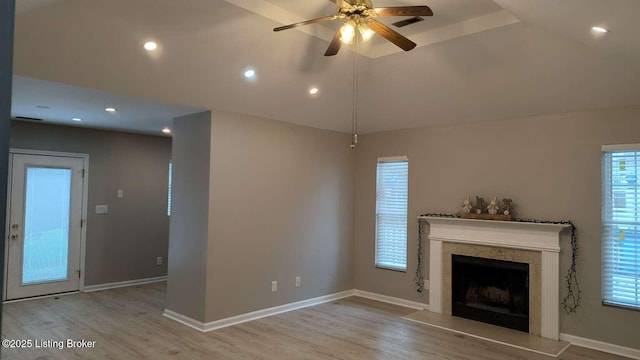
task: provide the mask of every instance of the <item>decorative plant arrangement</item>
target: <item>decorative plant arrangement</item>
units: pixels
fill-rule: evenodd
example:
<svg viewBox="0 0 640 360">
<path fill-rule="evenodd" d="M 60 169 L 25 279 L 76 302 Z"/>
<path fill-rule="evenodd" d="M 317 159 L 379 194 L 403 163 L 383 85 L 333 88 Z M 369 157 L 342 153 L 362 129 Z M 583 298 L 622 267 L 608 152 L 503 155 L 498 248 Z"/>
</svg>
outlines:
<svg viewBox="0 0 640 360">
<path fill-rule="evenodd" d="M 472 202 L 468 196 L 463 202 L 460 211 L 460 217 L 470 219 L 496 220 L 507 221 L 512 221 L 513 201 L 507 198 L 502 199 L 499 203 L 496 196 L 492 197 L 489 203 L 487 205 L 483 197 L 476 196 L 475 204 Z"/>
</svg>

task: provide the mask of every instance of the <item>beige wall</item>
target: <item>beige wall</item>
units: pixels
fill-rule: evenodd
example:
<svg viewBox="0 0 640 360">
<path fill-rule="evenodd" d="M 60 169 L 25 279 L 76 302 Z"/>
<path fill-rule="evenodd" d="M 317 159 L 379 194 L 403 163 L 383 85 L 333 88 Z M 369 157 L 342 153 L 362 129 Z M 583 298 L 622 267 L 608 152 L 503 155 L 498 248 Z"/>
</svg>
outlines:
<svg viewBox="0 0 640 360">
<path fill-rule="evenodd" d="M 56 126 L 26 122 L 12 121 L 10 147 L 17 148 L 82 153 L 90 154 L 85 286 L 161 276 L 167 273 L 166 261 L 162 266 L 156 266 L 156 257 L 167 259 L 169 221 L 167 214 L 168 165 L 171 154 L 171 138 L 71 127 Z M 109 204 L 109 215 L 95 215 L 96 204 Z M 124 198 L 117 198 L 118 189 L 124 190 Z"/>
<path fill-rule="evenodd" d="M 211 126 L 211 112 L 205 112 L 174 119 L 173 127 L 172 170 L 172 205 L 169 244 L 169 260 L 166 308 L 199 321 L 204 321 L 206 278 L 207 248 L 210 236 L 209 212 L 210 202 L 209 188 L 210 184 L 209 176 L 211 140 L 210 136 Z"/>
<path fill-rule="evenodd" d="M 583 293 L 583 305 L 574 316 L 561 315 L 561 332 L 635 348 L 640 330 L 640 312 L 601 306 L 600 171 L 602 144 L 640 142 L 640 107 L 587 112 L 560 114 L 453 126 L 404 130 L 363 135 L 356 155 L 355 262 L 355 288 L 427 303 L 428 298 L 417 295 L 413 281 L 416 267 L 417 235 L 417 215 L 427 212 L 456 212 L 464 197 L 473 195 L 509 197 L 515 201 L 517 216 L 537 219 L 572 220 L 577 227 L 580 246 L 578 273 Z M 409 206 L 408 273 L 403 273 L 374 268 L 375 218 L 375 173 L 377 157 L 407 155 L 409 159 Z M 569 238 L 565 236 L 562 241 L 561 266 L 561 284 L 570 262 Z M 424 268 L 428 271 L 428 246 Z M 565 296 L 565 288 L 561 286 L 561 296 Z"/>
<path fill-rule="evenodd" d="M 219 112 L 214 112 L 212 129 L 211 206 L 210 218 L 213 230 L 208 249 L 207 299 L 206 318 L 209 321 L 306 299 L 352 289 L 353 251 L 353 219 L 354 153 L 349 149 L 350 139 L 349 135 L 288 124 L 281 122 Z M 295 276 L 301 276 L 303 286 L 294 288 Z M 278 292 L 271 293 L 272 280 L 278 280 Z"/>
</svg>

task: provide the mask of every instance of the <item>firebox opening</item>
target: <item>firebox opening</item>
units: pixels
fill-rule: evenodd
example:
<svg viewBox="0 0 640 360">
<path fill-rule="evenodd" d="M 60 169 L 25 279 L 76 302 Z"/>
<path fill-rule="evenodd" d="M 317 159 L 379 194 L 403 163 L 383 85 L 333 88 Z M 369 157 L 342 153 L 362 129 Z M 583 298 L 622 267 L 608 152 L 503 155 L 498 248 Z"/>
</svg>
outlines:
<svg viewBox="0 0 640 360">
<path fill-rule="evenodd" d="M 529 264 L 459 255 L 452 255 L 452 315 L 466 318 L 522 331 L 529 332 Z"/>
</svg>

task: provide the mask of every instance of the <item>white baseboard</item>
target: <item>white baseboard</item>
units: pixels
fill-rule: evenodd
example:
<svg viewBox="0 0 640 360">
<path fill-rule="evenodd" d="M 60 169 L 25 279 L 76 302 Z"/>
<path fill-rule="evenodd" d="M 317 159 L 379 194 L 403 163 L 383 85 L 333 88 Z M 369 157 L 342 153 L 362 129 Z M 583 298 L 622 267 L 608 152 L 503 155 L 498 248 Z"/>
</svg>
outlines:
<svg viewBox="0 0 640 360">
<path fill-rule="evenodd" d="M 102 284 L 84 286 L 82 292 L 91 292 L 117 288 L 124 287 L 146 284 L 165 281 L 167 280 L 167 276 L 161 276 L 159 277 L 147 278 L 118 282 Z"/>
<path fill-rule="evenodd" d="M 591 349 L 626 357 L 640 360 L 640 349 L 636 349 L 590 339 L 567 334 L 561 333 L 560 336 L 560 340 L 569 342 L 574 345 Z"/>
<path fill-rule="evenodd" d="M 166 317 L 187 326 L 204 333 L 205 324 L 204 323 L 191 318 L 168 309 L 164 309 L 163 314 Z"/>
<path fill-rule="evenodd" d="M 307 307 L 313 306 L 355 295 L 353 289 L 341 292 L 291 303 L 269 308 L 255 311 L 205 323 L 183 315 L 168 309 L 164 310 L 163 315 L 171 319 L 202 332 L 206 332 L 266 317 Z"/>
<path fill-rule="evenodd" d="M 422 303 L 395 297 L 374 293 L 356 289 L 354 291 L 354 295 L 360 297 L 401 306 L 419 310 L 428 310 L 430 305 Z"/>
</svg>

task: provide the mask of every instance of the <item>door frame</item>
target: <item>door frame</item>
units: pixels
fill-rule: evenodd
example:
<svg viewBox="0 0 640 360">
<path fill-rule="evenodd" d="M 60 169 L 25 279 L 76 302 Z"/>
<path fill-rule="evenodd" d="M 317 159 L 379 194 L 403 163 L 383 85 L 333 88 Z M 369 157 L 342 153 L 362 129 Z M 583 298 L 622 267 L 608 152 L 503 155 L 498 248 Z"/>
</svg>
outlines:
<svg viewBox="0 0 640 360">
<path fill-rule="evenodd" d="M 89 154 L 39 150 L 15 148 L 9 148 L 9 156 L 8 179 L 12 179 L 13 154 L 49 156 L 63 157 L 82 158 L 84 165 L 84 172 L 82 190 L 81 218 L 82 222 L 80 245 L 80 267 L 79 292 L 84 291 L 85 275 L 86 236 L 87 230 L 88 196 L 89 168 Z M 4 233 L 4 242 L 5 254 L 8 254 L 8 233 L 10 225 L 10 219 L 7 215 Z M 3 270 L 3 279 L 6 279 L 8 274 L 8 256 L 5 256 Z M 3 284 L 2 295 L 2 300 L 6 302 L 7 290 L 6 280 Z M 7 202 L 6 206 L 8 215 L 10 210 L 10 196 L 7 196 Z M 11 194 L 11 181 L 8 181 L 7 190 L 7 195 Z M 42 295 L 45 297 L 48 295 Z"/>
</svg>

